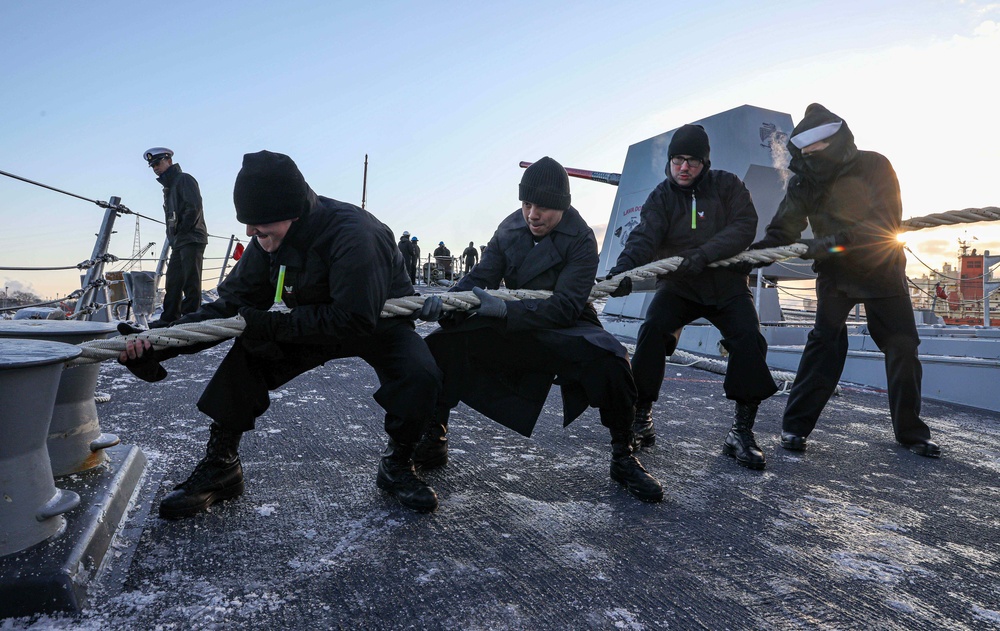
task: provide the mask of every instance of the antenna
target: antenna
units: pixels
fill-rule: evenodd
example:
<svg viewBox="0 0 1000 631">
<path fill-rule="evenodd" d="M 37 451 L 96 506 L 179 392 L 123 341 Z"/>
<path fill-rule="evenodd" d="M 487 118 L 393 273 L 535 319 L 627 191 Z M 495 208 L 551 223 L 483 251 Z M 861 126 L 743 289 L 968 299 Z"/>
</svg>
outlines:
<svg viewBox="0 0 1000 631">
<path fill-rule="evenodd" d="M 364 168 L 363 187 L 361 208 L 365 210 L 366 200 L 367 173 L 368 167 L 368 154 L 365 154 Z"/>
<path fill-rule="evenodd" d="M 141 263 L 140 240 L 140 220 L 139 216 L 136 216 L 134 235 L 133 252 L 133 259 L 140 259 L 139 266 L 140 272 L 142 268 Z"/>
</svg>

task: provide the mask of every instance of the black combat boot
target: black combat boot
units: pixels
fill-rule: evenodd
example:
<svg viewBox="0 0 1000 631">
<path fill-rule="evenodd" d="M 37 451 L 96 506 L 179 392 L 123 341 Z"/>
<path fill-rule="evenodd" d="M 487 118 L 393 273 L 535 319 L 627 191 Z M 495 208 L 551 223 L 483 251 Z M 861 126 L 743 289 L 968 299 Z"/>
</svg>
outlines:
<svg viewBox="0 0 1000 631">
<path fill-rule="evenodd" d="M 630 431 L 624 434 L 612 436 L 612 460 L 610 468 L 610 477 L 615 481 L 624 485 L 633 496 L 643 501 L 650 502 L 660 502 L 663 498 L 663 490 L 661 484 L 645 470 L 633 453 L 633 438 Z"/>
<path fill-rule="evenodd" d="M 447 425 L 436 422 L 432 422 L 425 431 L 415 447 L 413 453 L 413 461 L 416 466 L 426 470 L 433 469 L 445 466 L 448 461 L 448 448 Z"/>
<path fill-rule="evenodd" d="M 176 519 L 192 516 L 205 510 L 215 502 L 240 496 L 244 491 L 244 478 L 238 452 L 238 447 L 243 432 L 226 430 L 214 422 L 210 428 L 210 436 L 205 455 L 188 479 L 181 483 L 161 501 L 159 509 L 160 516 L 167 519 Z"/>
<path fill-rule="evenodd" d="M 414 444 L 397 443 L 391 437 L 380 461 L 376 482 L 378 487 L 396 496 L 403 505 L 419 512 L 429 512 L 435 510 L 438 505 L 438 499 L 433 489 L 417 476 L 411 459 L 414 449 Z"/>
<path fill-rule="evenodd" d="M 644 447 L 652 447 L 655 443 L 655 430 L 652 419 L 651 413 L 652 403 L 640 403 L 636 405 L 632 427 L 632 431 L 634 436 L 633 445 L 636 451 Z"/>
<path fill-rule="evenodd" d="M 734 423 L 725 440 L 723 450 L 724 454 L 734 457 L 739 465 L 756 470 L 764 469 L 766 465 L 764 454 L 756 442 L 752 431 L 758 407 L 757 403 L 746 403 L 736 402 Z"/>
</svg>

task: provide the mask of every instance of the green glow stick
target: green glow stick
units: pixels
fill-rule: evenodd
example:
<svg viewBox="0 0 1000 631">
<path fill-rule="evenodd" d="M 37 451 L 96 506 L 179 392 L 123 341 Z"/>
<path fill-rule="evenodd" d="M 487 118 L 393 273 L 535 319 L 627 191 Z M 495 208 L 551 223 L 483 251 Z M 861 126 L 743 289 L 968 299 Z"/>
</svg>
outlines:
<svg viewBox="0 0 1000 631">
<path fill-rule="evenodd" d="M 282 264 L 279 268 L 279 271 L 275 296 L 274 303 L 282 303 L 282 297 L 283 285 L 285 276 L 286 266 Z"/>
</svg>

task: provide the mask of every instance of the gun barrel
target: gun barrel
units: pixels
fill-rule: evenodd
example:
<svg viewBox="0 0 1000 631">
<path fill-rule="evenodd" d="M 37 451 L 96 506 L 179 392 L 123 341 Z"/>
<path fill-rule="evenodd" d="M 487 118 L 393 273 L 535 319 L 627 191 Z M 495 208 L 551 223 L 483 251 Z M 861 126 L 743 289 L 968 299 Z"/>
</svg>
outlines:
<svg viewBox="0 0 1000 631">
<path fill-rule="evenodd" d="M 571 168 L 566 168 L 567 174 L 570 176 L 604 183 L 616 186 L 620 183 L 621 174 L 595 171 Z M 532 164 L 531 162 L 522 161 L 518 164 L 522 168 L 526 168 Z"/>
</svg>

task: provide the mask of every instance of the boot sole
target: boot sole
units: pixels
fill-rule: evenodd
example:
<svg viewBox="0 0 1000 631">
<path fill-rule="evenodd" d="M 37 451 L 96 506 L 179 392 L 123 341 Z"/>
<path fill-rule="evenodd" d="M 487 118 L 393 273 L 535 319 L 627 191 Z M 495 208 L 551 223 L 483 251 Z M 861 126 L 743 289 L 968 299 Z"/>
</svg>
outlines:
<svg viewBox="0 0 1000 631">
<path fill-rule="evenodd" d="M 649 494 L 643 494 L 636 491 L 631 487 L 629 487 L 626 481 L 622 478 L 612 473 L 611 476 L 612 480 L 625 487 L 629 494 L 642 501 L 650 503 L 656 503 L 661 502 L 664 496 L 662 489 L 661 487 L 659 493 Z"/>
<path fill-rule="evenodd" d="M 244 493 L 245 487 L 244 481 L 240 481 L 239 483 L 209 494 L 205 501 L 199 504 L 182 508 L 172 508 L 165 506 L 161 503 L 159 509 L 159 517 L 166 519 L 178 519 L 190 517 L 205 511 L 212 505 L 218 502 L 239 497 Z"/>
<path fill-rule="evenodd" d="M 739 465 L 752 470 L 764 470 L 766 467 L 766 462 L 760 463 L 753 463 L 744 459 L 740 459 L 736 454 L 736 449 L 726 443 L 723 447 L 723 454 L 734 458 Z"/>
</svg>

